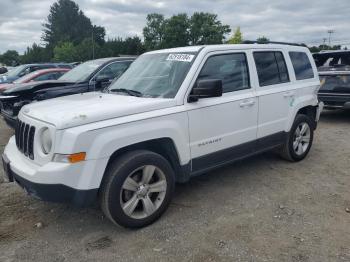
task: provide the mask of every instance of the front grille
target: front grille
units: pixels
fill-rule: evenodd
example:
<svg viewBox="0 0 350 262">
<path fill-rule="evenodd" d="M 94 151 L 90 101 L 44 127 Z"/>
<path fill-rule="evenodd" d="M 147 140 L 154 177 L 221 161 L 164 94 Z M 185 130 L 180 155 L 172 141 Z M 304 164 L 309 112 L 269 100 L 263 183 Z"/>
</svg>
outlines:
<svg viewBox="0 0 350 262">
<path fill-rule="evenodd" d="M 4 112 L 5 112 L 10 115 L 13 115 L 13 105 L 11 103 L 7 102 L 1 102 L 0 101 L 1 105 L 0 109 Z"/>
<path fill-rule="evenodd" d="M 18 121 L 17 124 L 15 131 L 15 138 L 17 147 L 23 154 L 31 159 L 34 159 L 34 143 L 35 127 L 25 123 L 21 121 Z"/>
</svg>

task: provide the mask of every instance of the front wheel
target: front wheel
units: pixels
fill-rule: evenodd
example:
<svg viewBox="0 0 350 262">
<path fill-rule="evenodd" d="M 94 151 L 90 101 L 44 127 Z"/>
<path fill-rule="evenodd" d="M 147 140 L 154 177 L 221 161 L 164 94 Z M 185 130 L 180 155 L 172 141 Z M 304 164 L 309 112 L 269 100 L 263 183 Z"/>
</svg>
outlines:
<svg viewBox="0 0 350 262">
<path fill-rule="evenodd" d="M 102 209 L 107 217 L 113 222 L 123 226 L 133 228 L 142 227 L 152 223 L 160 217 L 166 210 L 171 200 L 174 188 L 175 182 L 173 169 L 167 160 L 159 154 L 144 150 L 139 150 L 127 153 L 116 160 L 109 166 L 102 184 L 100 197 Z"/>
<path fill-rule="evenodd" d="M 286 141 L 281 151 L 281 156 L 286 159 L 290 161 L 299 161 L 305 158 L 310 150 L 313 140 L 313 132 L 314 132 L 312 120 L 308 116 L 304 115 L 297 115 L 295 120 L 289 133 L 288 134 Z"/>
</svg>

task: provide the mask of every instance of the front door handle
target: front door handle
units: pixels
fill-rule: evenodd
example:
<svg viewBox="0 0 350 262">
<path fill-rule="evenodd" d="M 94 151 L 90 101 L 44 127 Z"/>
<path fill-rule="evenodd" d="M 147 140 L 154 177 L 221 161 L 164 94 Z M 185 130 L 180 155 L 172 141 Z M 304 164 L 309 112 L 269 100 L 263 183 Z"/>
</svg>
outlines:
<svg viewBox="0 0 350 262">
<path fill-rule="evenodd" d="M 251 101 L 242 101 L 244 102 L 240 103 L 240 107 L 245 107 L 252 106 L 256 103 L 255 102 L 254 100 L 249 100 Z"/>
</svg>

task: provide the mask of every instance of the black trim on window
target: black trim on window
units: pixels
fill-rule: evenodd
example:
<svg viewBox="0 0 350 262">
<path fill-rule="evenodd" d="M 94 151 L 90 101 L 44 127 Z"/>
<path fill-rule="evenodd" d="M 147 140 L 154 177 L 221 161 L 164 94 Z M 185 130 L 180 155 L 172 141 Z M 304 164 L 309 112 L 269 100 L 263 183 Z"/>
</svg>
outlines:
<svg viewBox="0 0 350 262">
<path fill-rule="evenodd" d="M 198 74 L 195 82 L 192 88 L 190 89 L 193 89 L 194 88 L 203 69 L 206 65 L 209 59 L 216 56 L 231 55 L 239 54 L 244 56 L 246 63 L 247 81 L 247 87 L 227 92 L 223 91 L 223 93 L 229 93 L 238 91 L 243 90 L 251 89 L 251 85 L 250 74 L 249 66 L 247 56 L 248 55 L 244 52 L 231 52 L 229 53 L 214 54 L 207 57 L 207 58 L 200 70 L 199 74 Z"/>
<path fill-rule="evenodd" d="M 258 76 L 259 82 L 259 87 L 274 85 L 290 82 L 290 78 L 288 69 L 285 58 L 283 52 L 279 51 L 272 51 L 268 50 L 270 51 L 255 51 L 253 52 L 253 56 Z M 264 70 L 267 70 L 265 68 L 259 67 L 258 59 L 260 59 L 255 55 L 257 54 L 266 54 L 273 55 L 275 62 L 275 66 L 277 70 L 274 75 L 275 75 L 276 79 L 262 79 L 262 74 Z M 282 74 L 286 74 L 287 75 L 287 79 L 283 80 Z M 280 61 L 277 57 L 276 54 L 280 54 L 282 59 Z M 282 68 L 281 62 L 283 63 L 283 67 Z"/>
</svg>

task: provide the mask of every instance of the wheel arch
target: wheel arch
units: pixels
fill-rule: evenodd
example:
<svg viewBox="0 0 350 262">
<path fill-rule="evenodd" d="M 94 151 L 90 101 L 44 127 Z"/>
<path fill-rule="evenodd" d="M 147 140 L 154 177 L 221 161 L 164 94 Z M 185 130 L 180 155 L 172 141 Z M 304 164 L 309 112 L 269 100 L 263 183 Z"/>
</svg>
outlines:
<svg viewBox="0 0 350 262">
<path fill-rule="evenodd" d="M 109 159 L 103 176 L 104 176 L 111 163 L 116 159 L 125 153 L 136 150 L 148 150 L 156 153 L 164 157 L 169 162 L 173 169 L 175 174 L 175 178 L 176 182 L 184 182 L 188 181 L 189 177 L 190 170 L 189 169 L 190 165 L 189 164 L 182 166 L 180 162 L 179 153 L 176 147 L 175 143 L 171 138 L 167 137 L 153 139 L 133 144 L 120 148 L 113 152 Z"/>
<path fill-rule="evenodd" d="M 313 124 L 313 129 L 316 129 L 317 125 L 316 117 L 317 115 L 317 105 L 302 105 L 301 107 L 297 108 L 294 110 L 287 127 L 286 131 L 289 132 L 294 122 L 296 117 L 298 114 L 302 114 L 308 116 L 312 121 L 313 119 L 314 126 Z"/>
</svg>

